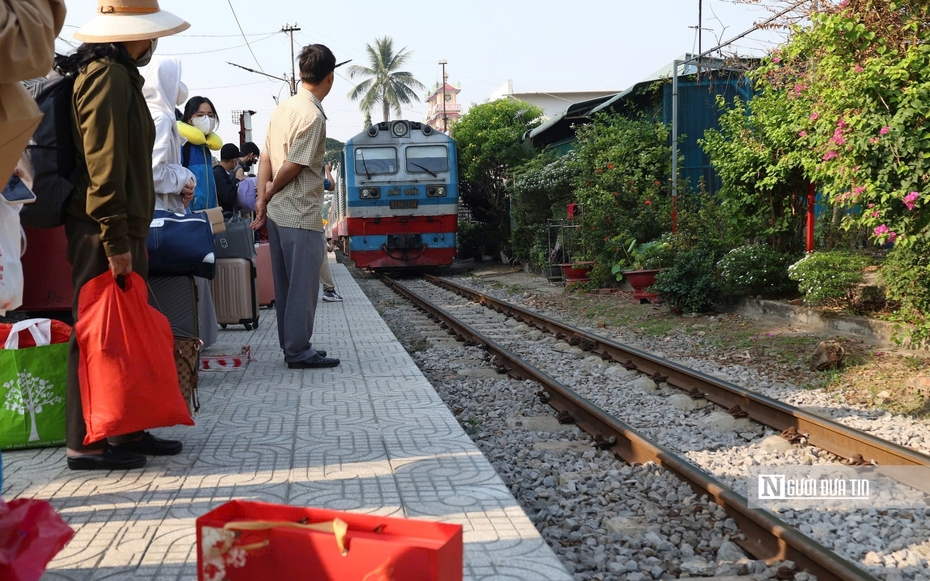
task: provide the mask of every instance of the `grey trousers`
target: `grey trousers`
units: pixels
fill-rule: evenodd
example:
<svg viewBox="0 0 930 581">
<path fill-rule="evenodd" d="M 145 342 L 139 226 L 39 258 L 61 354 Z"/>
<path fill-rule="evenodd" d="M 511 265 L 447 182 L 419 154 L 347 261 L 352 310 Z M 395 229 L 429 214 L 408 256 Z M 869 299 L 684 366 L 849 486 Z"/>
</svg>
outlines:
<svg viewBox="0 0 930 581">
<path fill-rule="evenodd" d="M 272 269 L 275 287 L 275 305 L 280 345 L 284 351 L 286 362 L 298 362 L 312 358 L 316 353 L 311 344 L 315 314 L 320 292 L 320 267 L 326 255 L 326 244 L 323 232 L 277 226 L 269 217 L 267 221 Z"/>
</svg>

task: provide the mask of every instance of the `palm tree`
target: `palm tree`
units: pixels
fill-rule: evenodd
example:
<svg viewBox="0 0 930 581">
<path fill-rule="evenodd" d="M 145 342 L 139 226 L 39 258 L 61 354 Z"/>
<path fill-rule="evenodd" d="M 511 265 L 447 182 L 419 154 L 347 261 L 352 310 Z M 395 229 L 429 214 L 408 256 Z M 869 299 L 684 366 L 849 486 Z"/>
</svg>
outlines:
<svg viewBox="0 0 930 581">
<path fill-rule="evenodd" d="M 361 111 L 369 113 L 380 101 L 382 108 L 384 122 L 389 120 L 391 111 L 397 116 L 402 116 L 401 105 L 419 100 L 416 91 L 427 88 L 409 72 L 397 70 L 413 55 L 405 48 L 394 53 L 393 39 L 386 36 L 375 40 L 374 46 L 368 44 L 366 48 L 371 66 L 352 65 L 348 70 L 350 78 L 368 77 L 354 88 L 349 94 L 350 99 L 360 100 L 359 106 Z"/>
</svg>

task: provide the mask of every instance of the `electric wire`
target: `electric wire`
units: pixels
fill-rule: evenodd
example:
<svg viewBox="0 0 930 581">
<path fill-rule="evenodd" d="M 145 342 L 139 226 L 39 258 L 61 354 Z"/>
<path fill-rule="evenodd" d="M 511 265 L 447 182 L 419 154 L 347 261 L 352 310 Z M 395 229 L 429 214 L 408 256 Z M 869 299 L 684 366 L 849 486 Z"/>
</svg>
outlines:
<svg viewBox="0 0 930 581">
<path fill-rule="evenodd" d="M 237 25 L 243 38 L 245 41 L 250 53 L 261 71 L 264 72 L 264 70 L 258 60 L 254 53 L 250 44 L 242 28 L 237 15 L 233 6 L 231 0 L 227 0 Z"/>
<path fill-rule="evenodd" d="M 248 43 L 244 44 L 209 50 L 201 50 L 194 52 L 172 53 L 158 53 L 163 56 L 184 56 L 206 54 L 221 52 L 232 50 L 246 46 L 248 46 L 251 53 L 251 47 Z M 272 38 L 279 33 L 275 32 L 268 35 L 253 42 L 253 44 Z M 255 56 L 253 52 L 253 58 Z"/>
</svg>

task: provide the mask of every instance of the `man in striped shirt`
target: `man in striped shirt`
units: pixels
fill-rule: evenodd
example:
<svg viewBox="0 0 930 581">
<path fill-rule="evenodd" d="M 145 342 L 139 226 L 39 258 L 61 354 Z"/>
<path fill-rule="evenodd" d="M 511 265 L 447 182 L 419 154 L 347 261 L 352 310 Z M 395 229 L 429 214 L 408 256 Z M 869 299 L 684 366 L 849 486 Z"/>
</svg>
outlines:
<svg viewBox="0 0 930 581">
<path fill-rule="evenodd" d="M 325 147 L 326 119 L 321 103 L 333 87 L 336 59 L 325 45 L 315 44 L 303 48 L 298 59 L 301 81 L 297 94 L 282 102 L 272 114 L 264 147 L 261 154 L 257 179 L 258 188 L 253 229 L 260 229 L 267 221 L 275 292 L 275 302 L 279 339 L 288 367 L 294 369 L 333 367 L 340 364 L 339 359 L 326 357 L 326 351 L 313 349 L 311 339 L 320 286 L 319 273 L 325 256 L 326 244 L 321 214 L 324 188 L 323 161 Z"/>
</svg>

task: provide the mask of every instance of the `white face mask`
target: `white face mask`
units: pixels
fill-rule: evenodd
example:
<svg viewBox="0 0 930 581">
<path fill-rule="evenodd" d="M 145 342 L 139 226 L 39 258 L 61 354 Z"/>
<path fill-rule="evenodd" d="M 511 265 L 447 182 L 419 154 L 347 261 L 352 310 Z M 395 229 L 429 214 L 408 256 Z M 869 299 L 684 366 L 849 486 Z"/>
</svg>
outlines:
<svg viewBox="0 0 930 581">
<path fill-rule="evenodd" d="M 204 135 L 211 133 L 214 127 L 214 120 L 208 117 L 197 117 L 192 119 L 193 125 L 204 133 Z"/>
</svg>

